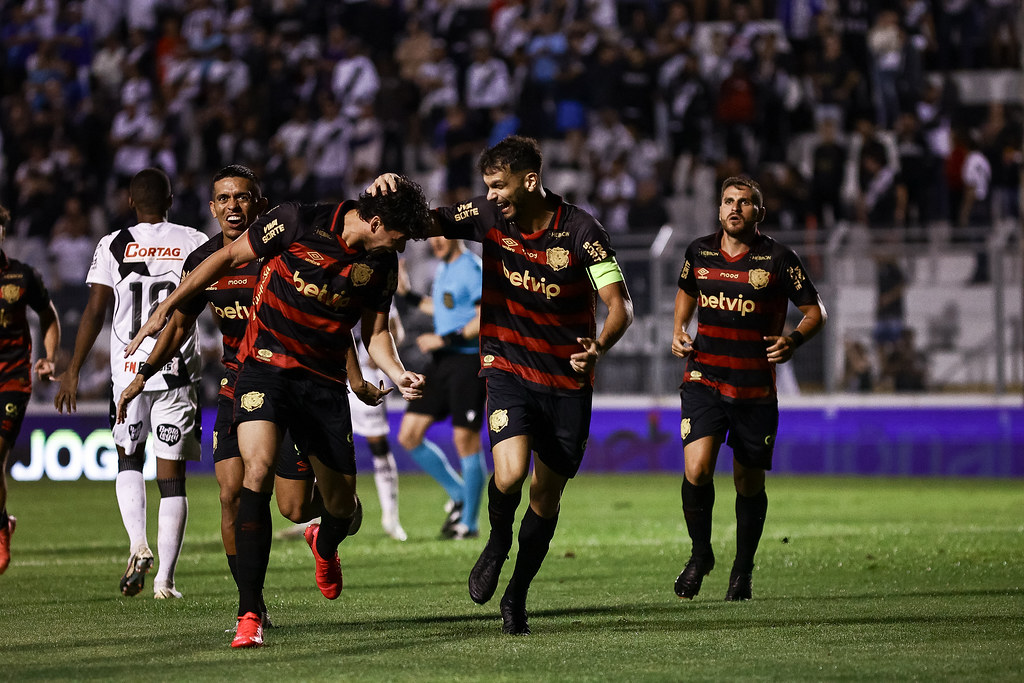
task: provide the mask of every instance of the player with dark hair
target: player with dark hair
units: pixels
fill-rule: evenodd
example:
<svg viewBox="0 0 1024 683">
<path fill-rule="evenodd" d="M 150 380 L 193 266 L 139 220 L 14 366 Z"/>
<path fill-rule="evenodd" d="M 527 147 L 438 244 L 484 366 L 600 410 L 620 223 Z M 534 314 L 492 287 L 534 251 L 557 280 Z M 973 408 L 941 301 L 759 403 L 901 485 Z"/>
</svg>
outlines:
<svg viewBox="0 0 1024 683">
<path fill-rule="evenodd" d="M 495 471 L 488 485 L 489 538 L 467 581 L 471 599 L 482 605 L 495 593 L 502 567 L 512 546 L 515 516 L 530 470 L 529 504 L 519 529 L 519 548 L 511 578 L 500 602 L 504 633 L 519 635 L 530 634 L 526 606 L 527 592 L 546 555 L 558 519 L 562 490 L 580 467 L 589 433 L 595 363 L 621 337 L 632 321 L 632 304 L 606 231 L 596 219 L 541 185 L 542 152 L 534 139 L 511 135 L 482 153 L 478 165 L 488 194 L 435 211 L 435 228 L 449 238 L 481 241 L 483 254 L 480 338 L 481 375 L 486 378 L 488 426 Z M 602 331 L 597 335 L 595 298 L 599 297 L 609 309 Z M 385 175 L 376 180 L 373 187 L 386 192 L 393 177 Z"/>
<path fill-rule="evenodd" d="M 0 403 L 4 408 L 0 421 L 0 575 L 5 572 L 10 563 L 10 542 L 18 520 L 7 513 L 7 487 L 6 474 L 7 458 L 20 431 L 31 392 L 32 372 L 36 373 L 41 381 L 48 381 L 54 372 L 54 359 L 59 347 L 61 331 L 57 312 L 39 273 L 29 266 L 7 257 L 2 248 L 11 219 L 9 211 L 0 204 Z M 31 365 L 32 349 L 31 333 L 26 313 L 27 308 L 31 308 L 37 313 L 43 338 L 44 354 Z"/>
<path fill-rule="evenodd" d="M 827 319 L 818 294 L 796 253 L 757 230 L 766 213 L 760 186 L 749 178 L 731 177 L 723 182 L 719 212 L 720 231 L 694 240 L 687 249 L 675 302 L 672 354 L 687 360 L 681 391 L 681 432 L 684 449 L 685 471 L 681 489 L 683 513 L 692 545 L 691 556 L 673 586 L 679 598 L 692 599 L 715 564 L 711 541 L 715 465 L 721 445 L 726 442 L 734 452 L 733 475 L 736 492 L 736 552 L 725 600 L 751 600 L 754 557 L 763 529 L 768 503 L 765 488 L 765 471 L 771 468 L 779 415 L 774 365 L 787 362 L 801 344 L 819 332 Z M 804 316 L 792 332 L 782 335 L 790 300 Z M 695 339 L 687 330 L 695 311 L 698 317 Z"/>
<path fill-rule="evenodd" d="M 321 524 L 308 526 L 305 535 L 315 559 L 317 584 L 325 598 L 337 599 L 343 585 L 337 547 L 349 532 L 357 511 L 355 459 L 346 384 L 346 367 L 353 326 L 358 324 L 370 356 L 408 400 L 421 395 L 422 376 L 406 370 L 399 357 L 387 321 L 397 281 L 397 255 L 409 239 L 423 238 L 431 221 L 421 188 L 402 177 L 395 192 L 386 196 L 361 195 L 357 200 L 338 203 L 282 204 L 256 220 L 242 236 L 207 257 L 152 314 L 128 349 L 165 327 L 169 314 L 237 267 L 261 257 L 265 260 L 253 299 L 254 310 L 238 352 L 240 368 L 235 387 L 234 422 L 245 471 L 235 532 L 238 559 L 239 619 L 232 647 L 256 647 L 264 644 L 259 601 L 269 559 L 272 536 L 269 507 L 274 470 L 284 429 L 290 432 L 300 450 L 310 458 L 324 502 Z"/>
<path fill-rule="evenodd" d="M 121 593 L 130 597 L 142 591 L 146 574 L 155 562 L 146 534 L 146 488 L 143 472 L 147 436 L 153 432 L 160 500 L 157 550 L 160 564 L 154 582 L 154 598 L 181 598 L 175 586 L 174 571 L 182 544 L 188 509 L 185 487 L 186 461 L 200 458 L 200 423 L 197 394 L 200 366 L 198 338 L 194 330 L 187 334 L 169 362 L 157 369 L 142 397 L 133 403 L 123 422 L 117 423 L 112 399 L 110 420 L 119 460 L 115 488 L 122 518 L 131 546 L 130 559 L 120 582 Z M 132 381 L 152 348 L 153 339 L 135 354 L 124 354 L 125 347 L 142 325 L 144 312 L 149 311 L 178 284 L 186 256 L 209 239 L 200 231 L 165 220 L 172 201 L 170 180 L 162 170 L 148 167 L 132 177 L 128 199 L 140 223 L 104 236 L 97 245 L 87 279 L 91 291 L 81 318 L 73 354 L 67 370 L 60 377 L 60 387 L 54 401 L 58 411 L 76 411 L 79 373 L 104 324 L 108 305 L 113 301 L 110 355 L 114 396 Z"/>
</svg>

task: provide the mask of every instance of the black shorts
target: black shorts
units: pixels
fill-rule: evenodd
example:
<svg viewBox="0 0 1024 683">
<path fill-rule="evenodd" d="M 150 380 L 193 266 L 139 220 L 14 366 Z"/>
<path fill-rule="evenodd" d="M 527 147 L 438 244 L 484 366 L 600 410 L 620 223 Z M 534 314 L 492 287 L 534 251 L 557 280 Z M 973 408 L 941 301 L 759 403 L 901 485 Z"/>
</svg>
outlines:
<svg viewBox="0 0 1024 683">
<path fill-rule="evenodd" d="M 409 402 L 406 411 L 410 413 L 428 415 L 437 422 L 451 416 L 453 426 L 464 427 L 479 431 L 481 427 L 486 396 L 486 383 L 478 375 L 480 368 L 479 355 L 475 354 L 444 353 L 435 355 L 424 373 L 427 379 L 421 398 Z"/>
<path fill-rule="evenodd" d="M 0 403 L 3 407 L 3 412 L 0 416 L 0 435 L 10 447 L 18 437 L 24 419 L 26 407 L 31 396 L 30 392 L 12 391 L 0 392 Z"/>
<path fill-rule="evenodd" d="M 491 446 L 511 437 L 522 435 L 530 437 L 532 449 L 540 460 L 556 473 L 569 478 L 574 477 L 580 467 L 588 439 L 592 408 L 592 392 L 569 396 L 542 393 L 528 388 L 513 375 L 502 372 L 488 375 L 486 379 L 488 428 Z"/>
<path fill-rule="evenodd" d="M 772 457 L 778 427 L 779 413 L 777 402 L 764 403 L 724 401 L 715 389 L 699 382 L 684 382 L 681 391 L 681 418 L 680 431 L 684 445 L 708 436 L 728 437 L 727 444 L 732 450 L 737 461 L 745 467 L 768 470 L 772 468 Z"/>
<path fill-rule="evenodd" d="M 233 417 L 234 401 L 219 394 L 213 437 L 213 458 L 215 463 L 234 458 L 240 457 L 236 432 L 233 427 Z M 298 480 L 314 480 L 314 474 L 308 459 L 304 457 L 295 445 L 289 432 L 285 432 L 282 442 L 277 463 L 277 475 L 284 478 Z"/>
<path fill-rule="evenodd" d="M 342 474 L 356 475 L 356 467 L 351 418 L 345 385 L 327 385 L 289 371 L 281 371 L 256 361 L 247 360 L 242 367 L 236 382 L 233 419 L 236 426 L 241 422 L 261 420 L 269 421 L 290 432 L 295 445 L 307 458 L 316 457 L 327 467 Z"/>
</svg>

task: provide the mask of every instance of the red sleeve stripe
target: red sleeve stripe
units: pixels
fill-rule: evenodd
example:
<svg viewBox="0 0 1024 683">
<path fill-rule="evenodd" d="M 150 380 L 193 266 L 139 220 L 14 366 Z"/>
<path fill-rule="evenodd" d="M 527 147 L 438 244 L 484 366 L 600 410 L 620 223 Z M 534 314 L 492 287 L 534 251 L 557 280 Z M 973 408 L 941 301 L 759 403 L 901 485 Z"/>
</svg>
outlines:
<svg viewBox="0 0 1024 683">
<path fill-rule="evenodd" d="M 759 330 L 741 329 L 719 326 L 700 324 L 699 322 L 697 331 L 700 336 L 712 337 L 740 341 L 759 341 L 763 340 L 763 336 Z"/>
</svg>

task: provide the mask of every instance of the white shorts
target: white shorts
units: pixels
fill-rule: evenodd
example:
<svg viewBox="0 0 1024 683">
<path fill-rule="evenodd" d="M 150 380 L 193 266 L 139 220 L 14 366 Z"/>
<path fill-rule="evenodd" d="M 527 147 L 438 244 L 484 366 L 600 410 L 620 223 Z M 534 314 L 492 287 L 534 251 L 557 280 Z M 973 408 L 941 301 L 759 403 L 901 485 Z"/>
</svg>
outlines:
<svg viewBox="0 0 1024 683">
<path fill-rule="evenodd" d="M 155 391 L 144 391 L 128 404 L 125 422 L 112 426 L 112 433 L 115 443 L 130 454 L 143 448 L 149 435 L 153 432 L 153 455 L 161 459 L 176 461 L 188 460 L 199 461 L 201 456 L 200 437 L 201 431 L 196 388 L 194 384 L 186 387 Z M 124 388 L 114 385 L 114 396 L 119 396 Z"/>
<path fill-rule="evenodd" d="M 350 390 L 348 394 L 353 432 L 357 435 L 364 437 L 373 437 L 388 436 L 389 428 L 386 406 L 383 402 L 377 406 L 370 406 L 364 403 Z M 368 382 L 373 382 L 379 385 L 381 381 L 387 382 L 384 373 L 377 369 L 369 369 L 363 366 L 364 379 Z"/>
</svg>

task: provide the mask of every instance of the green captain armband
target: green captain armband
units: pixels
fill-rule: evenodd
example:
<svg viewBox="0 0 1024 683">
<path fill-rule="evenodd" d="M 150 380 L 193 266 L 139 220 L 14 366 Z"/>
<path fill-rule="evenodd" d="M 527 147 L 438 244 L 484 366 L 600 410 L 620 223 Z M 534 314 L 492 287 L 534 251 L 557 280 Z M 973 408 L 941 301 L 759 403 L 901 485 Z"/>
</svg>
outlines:
<svg viewBox="0 0 1024 683">
<path fill-rule="evenodd" d="M 622 272 L 615 258 L 613 257 L 606 260 L 588 267 L 587 271 L 594 289 L 598 290 L 607 285 L 625 281 Z"/>
</svg>

